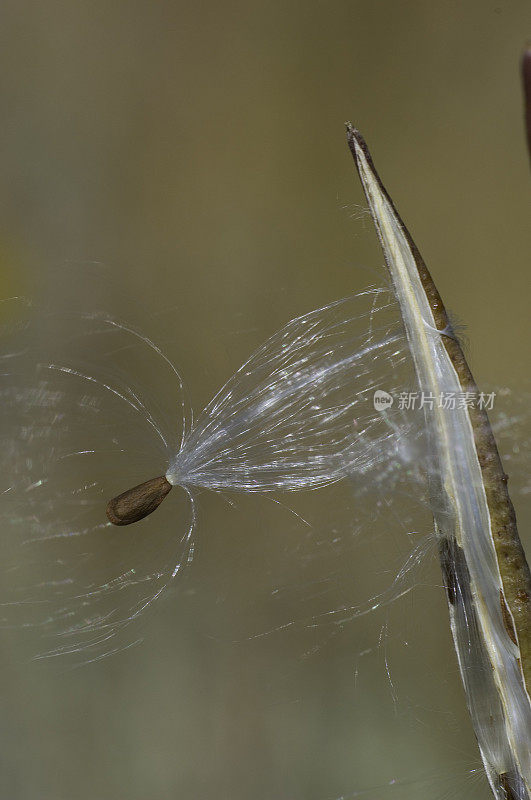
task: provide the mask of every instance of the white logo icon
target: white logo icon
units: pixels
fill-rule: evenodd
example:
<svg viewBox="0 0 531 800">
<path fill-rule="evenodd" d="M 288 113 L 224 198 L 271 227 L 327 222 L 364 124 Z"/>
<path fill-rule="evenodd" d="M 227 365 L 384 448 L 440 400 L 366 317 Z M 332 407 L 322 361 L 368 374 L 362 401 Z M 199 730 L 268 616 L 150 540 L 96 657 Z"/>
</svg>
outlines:
<svg viewBox="0 0 531 800">
<path fill-rule="evenodd" d="M 392 406 L 394 400 L 392 396 L 388 393 L 382 390 L 375 390 L 373 400 L 374 408 L 379 411 L 384 410 Z"/>
</svg>

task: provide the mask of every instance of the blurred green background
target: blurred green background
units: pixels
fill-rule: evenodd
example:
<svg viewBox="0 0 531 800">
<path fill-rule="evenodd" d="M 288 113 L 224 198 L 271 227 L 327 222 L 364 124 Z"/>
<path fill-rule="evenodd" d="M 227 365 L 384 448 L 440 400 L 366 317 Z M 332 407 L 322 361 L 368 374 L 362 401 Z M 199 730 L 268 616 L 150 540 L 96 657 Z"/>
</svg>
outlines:
<svg viewBox="0 0 531 800">
<path fill-rule="evenodd" d="M 121 309 L 126 298 L 137 306 L 137 321 L 164 338 L 165 349 L 182 371 L 194 408 L 199 409 L 259 343 L 291 318 L 381 279 L 381 256 L 345 140 L 343 122 L 350 118 L 364 133 L 385 182 L 415 238 L 451 311 L 466 323 L 471 364 L 479 384 L 510 388 L 524 418 L 528 348 L 529 171 L 523 129 L 518 57 L 531 30 L 531 9 L 527 0 L 303 3 L 37 2 L 6 0 L 0 13 L 0 267 L 0 295 L 46 293 L 61 304 L 71 288 L 53 282 L 57 267 L 94 260 L 103 263 L 113 286 L 106 305 Z M 2 644 L 0 796 L 25 800 L 148 798 L 331 800 L 338 798 L 488 798 L 457 672 L 435 558 L 426 561 L 415 591 L 383 612 L 330 631 L 309 631 L 298 624 L 268 636 L 260 634 L 311 614 L 316 595 L 329 593 L 318 608 L 336 608 L 339 602 L 330 559 L 321 559 L 316 536 L 303 552 L 310 564 L 311 582 L 298 561 L 300 529 L 288 512 L 255 498 L 241 498 L 235 510 L 216 499 L 205 499 L 199 533 L 199 552 L 188 574 L 142 627 L 143 644 L 72 671 L 56 662 L 42 669 Z M 404 528 L 388 518 L 377 536 L 366 536 L 350 552 L 354 603 L 371 595 L 374 581 L 388 586 L 411 546 Z M 530 520 L 523 476 L 511 474 L 522 530 Z M 340 507 L 345 498 L 339 488 L 322 494 L 322 510 Z M 519 449 L 525 426 L 503 440 L 508 451 Z M 287 586 L 271 611 L 272 587 Z"/>
</svg>

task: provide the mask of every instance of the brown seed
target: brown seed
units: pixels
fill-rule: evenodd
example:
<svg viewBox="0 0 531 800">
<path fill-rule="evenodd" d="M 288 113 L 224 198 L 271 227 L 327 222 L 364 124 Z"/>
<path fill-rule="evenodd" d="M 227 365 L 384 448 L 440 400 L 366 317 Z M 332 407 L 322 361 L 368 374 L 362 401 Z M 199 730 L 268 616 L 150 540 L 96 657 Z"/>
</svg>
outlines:
<svg viewBox="0 0 531 800">
<path fill-rule="evenodd" d="M 513 782 L 516 783 L 519 781 L 513 777 L 512 780 L 509 773 L 505 772 L 498 775 L 499 783 L 499 788 L 502 789 L 505 800 L 516 800 L 516 795 L 513 789 Z"/>
<path fill-rule="evenodd" d="M 120 526 L 127 525 L 138 521 L 155 511 L 172 488 L 172 484 L 168 482 L 165 476 L 160 476 L 136 486 L 111 499 L 107 506 L 106 513 L 109 520 L 112 524 Z"/>
<path fill-rule="evenodd" d="M 513 643 L 517 645 L 517 640 L 513 622 L 512 617 L 510 613 L 502 591 L 500 589 L 500 601 L 502 614 L 504 625 L 509 636 Z"/>
</svg>

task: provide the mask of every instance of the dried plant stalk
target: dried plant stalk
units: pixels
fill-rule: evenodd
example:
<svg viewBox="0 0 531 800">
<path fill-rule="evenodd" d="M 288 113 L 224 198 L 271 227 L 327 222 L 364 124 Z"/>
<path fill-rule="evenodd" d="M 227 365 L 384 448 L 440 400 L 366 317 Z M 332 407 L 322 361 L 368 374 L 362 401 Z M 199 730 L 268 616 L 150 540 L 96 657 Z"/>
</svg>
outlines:
<svg viewBox="0 0 531 800">
<path fill-rule="evenodd" d="M 526 127 L 527 143 L 530 157 L 531 159 L 531 45 L 529 45 L 524 52 L 522 60 L 522 75 L 524 95 L 525 123 Z"/>
<path fill-rule="evenodd" d="M 437 402 L 425 405 L 430 451 L 430 494 L 439 542 L 440 559 L 447 591 L 452 631 L 469 708 L 489 782 L 497 800 L 529 800 L 531 788 L 531 577 L 517 530 L 514 511 L 507 489 L 507 481 L 485 409 L 476 406 L 448 409 Z M 380 179 L 363 138 L 351 125 L 347 125 L 348 141 L 369 205 L 404 321 L 421 391 L 436 399 L 446 392 L 465 393 L 478 391 L 460 345 L 452 329 L 443 302 L 419 252 Z"/>
</svg>

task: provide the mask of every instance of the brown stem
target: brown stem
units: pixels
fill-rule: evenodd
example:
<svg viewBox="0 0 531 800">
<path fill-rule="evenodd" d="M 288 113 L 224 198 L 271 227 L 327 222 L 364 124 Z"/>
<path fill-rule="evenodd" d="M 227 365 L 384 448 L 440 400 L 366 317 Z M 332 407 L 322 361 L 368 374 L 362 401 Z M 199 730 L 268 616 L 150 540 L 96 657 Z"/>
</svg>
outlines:
<svg viewBox="0 0 531 800">
<path fill-rule="evenodd" d="M 524 52 L 522 60 L 522 74 L 524 94 L 525 113 L 525 117 L 527 136 L 527 141 L 530 158 L 531 158 L 531 44 L 529 44 Z"/>
</svg>

